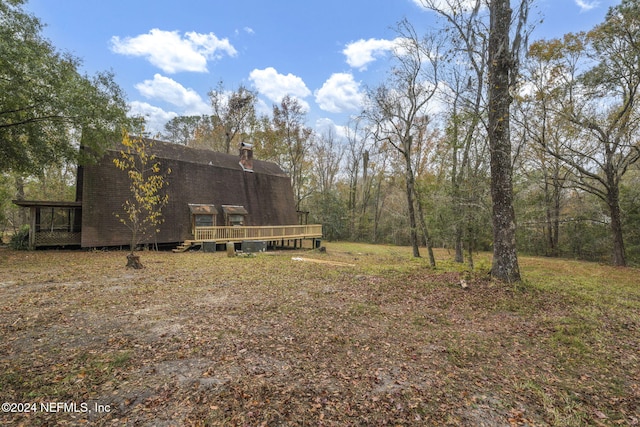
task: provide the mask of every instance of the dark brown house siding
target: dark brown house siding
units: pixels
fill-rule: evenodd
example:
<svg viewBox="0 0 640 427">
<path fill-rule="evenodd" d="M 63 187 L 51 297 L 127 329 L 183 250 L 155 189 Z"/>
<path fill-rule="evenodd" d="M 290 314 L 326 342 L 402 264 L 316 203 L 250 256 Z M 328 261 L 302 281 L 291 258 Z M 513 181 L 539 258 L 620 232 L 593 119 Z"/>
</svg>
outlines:
<svg viewBox="0 0 640 427">
<path fill-rule="evenodd" d="M 275 163 L 253 160 L 253 172 L 243 170 L 238 156 L 191 148 L 173 144 L 155 141 L 152 149 L 164 172 L 168 167 L 172 171 L 165 180 L 170 184 L 165 188 L 169 195 L 168 205 L 163 209 L 164 222 L 160 227 L 160 232 L 154 236 L 148 236 L 144 243 L 170 243 L 181 242 L 191 238 L 191 213 L 188 204 L 212 204 L 219 208 L 223 205 L 243 206 L 248 213 L 243 225 L 297 225 L 297 217 L 290 179 Z M 130 241 L 130 232 L 113 214 L 122 212 L 122 205 L 129 196 L 129 183 L 125 172 L 115 168 L 113 158 L 119 155 L 118 149 L 107 152 L 97 164 L 85 166 L 79 172 L 78 182 L 82 185 L 82 247 L 95 247 L 128 245 Z M 216 222 L 219 226 L 224 224 L 222 209 L 218 209 L 219 213 Z"/>
</svg>

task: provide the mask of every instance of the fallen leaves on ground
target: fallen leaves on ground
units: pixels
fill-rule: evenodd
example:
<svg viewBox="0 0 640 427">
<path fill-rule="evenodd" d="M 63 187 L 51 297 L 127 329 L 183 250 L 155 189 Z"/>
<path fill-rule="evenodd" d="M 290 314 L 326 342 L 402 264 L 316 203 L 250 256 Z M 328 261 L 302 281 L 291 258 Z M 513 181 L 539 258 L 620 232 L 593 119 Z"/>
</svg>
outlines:
<svg viewBox="0 0 640 427">
<path fill-rule="evenodd" d="M 225 254 L 143 252 L 144 269 L 137 272 L 123 268 L 124 252 L 39 251 L 25 252 L 0 251 L 2 274 L 0 278 L 0 334 L 0 395 L 5 402 L 45 404 L 49 402 L 76 403 L 79 410 L 15 412 L 0 413 L 0 422 L 18 425 L 215 425 L 248 426 L 319 425 L 323 426 L 416 425 L 523 426 L 638 425 L 640 393 L 638 291 L 628 295 L 626 306 L 613 310 L 576 292 L 529 285 L 507 285 L 491 281 L 486 274 L 461 272 L 445 267 L 437 270 L 398 254 L 351 253 L 334 244 L 326 254 L 286 252 L 263 254 L 250 258 L 227 258 Z M 316 258 L 322 262 L 294 262 L 291 257 Z M 469 288 L 459 286 L 463 277 Z"/>
</svg>

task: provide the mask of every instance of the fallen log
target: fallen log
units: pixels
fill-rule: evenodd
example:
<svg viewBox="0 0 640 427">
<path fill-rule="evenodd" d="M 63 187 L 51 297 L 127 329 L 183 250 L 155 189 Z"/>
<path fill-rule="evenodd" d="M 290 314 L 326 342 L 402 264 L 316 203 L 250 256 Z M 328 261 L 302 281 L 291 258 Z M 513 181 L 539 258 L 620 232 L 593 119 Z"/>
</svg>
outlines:
<svg viewBox="0 0 640 427">
<path fill-rule="evenodd" d="M 346 263 L 342 262 L 335 261 L 323 260 L 307 258 L 297 257 L 293 257 L 292 260 L 297 261 L 309 262 L 339 266 L 355 267 L 355 264 Z"/>
</svg>

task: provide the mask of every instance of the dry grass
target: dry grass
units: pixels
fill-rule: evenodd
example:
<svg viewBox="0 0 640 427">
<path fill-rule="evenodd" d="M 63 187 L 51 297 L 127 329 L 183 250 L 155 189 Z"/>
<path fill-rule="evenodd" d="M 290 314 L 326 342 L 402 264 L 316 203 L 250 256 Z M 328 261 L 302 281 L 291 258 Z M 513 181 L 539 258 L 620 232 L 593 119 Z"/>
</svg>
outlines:
<svg viewBox="0 0 640 427">
<path fill-rule="evenodd" d="M 438 251 L 439 269 L 431 270 L 424 259 L 414 260 L 406 248 L 329 243 L 327 254 L 282 252 L 247 258 L 227 258 L 225 254 L 185 253 L 143 253 L 144 271 L 126 270 L 124 252 L 0 251 L 0 393 L 1 401 L 36 404 L 37 413 L 0 413 L 0 425 L 224 425 L 241 426 L 326 425 L 410 425 L 529 426 L 638 425 L 640 418 L 640 289 L 639 271 L 564 260 L 522 258 L 523 285 L 494 284 L 483 271 L 470 274 L 447 260 L 452 256 Z M 75 403 L 78 411 L 43 412 L 39 404 L 49 402 Z M 314 258 L 332 263 L 296 262 L 292 257 Z M 487 254 L 477 259 L 481 271 L 490 265 Z M 463 291 L 458 282 L 464 274 L 470 287 Z M 95 403 L 111 411 L 96 412 Z"/>
</svg>

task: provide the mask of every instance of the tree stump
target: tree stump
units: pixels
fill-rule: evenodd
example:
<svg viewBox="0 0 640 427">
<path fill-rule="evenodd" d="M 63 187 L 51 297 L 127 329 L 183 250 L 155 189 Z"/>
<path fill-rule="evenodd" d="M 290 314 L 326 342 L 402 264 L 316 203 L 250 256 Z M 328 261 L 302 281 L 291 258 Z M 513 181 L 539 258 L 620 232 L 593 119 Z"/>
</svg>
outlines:
<svg viewBox="0 0 640 427">
<path fill-rule="evenodd" d="M 235 246 L 233 242 L 227 242 L 226 247 L 227 256 L 230 257 L 235 257 Z"/>
<path fill-rule="evenodd" d="M 132 253 L 131 253 L 127 255 L 127 263 L 126 267 L 129 268 L 140 269 L 144 268 L 140 260 L 140 256 Z"/>
</svg>

